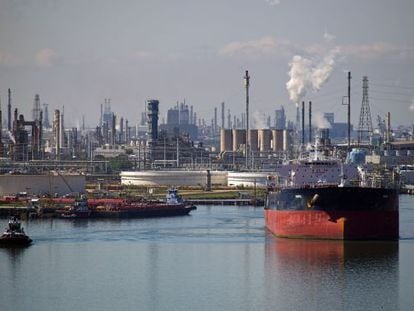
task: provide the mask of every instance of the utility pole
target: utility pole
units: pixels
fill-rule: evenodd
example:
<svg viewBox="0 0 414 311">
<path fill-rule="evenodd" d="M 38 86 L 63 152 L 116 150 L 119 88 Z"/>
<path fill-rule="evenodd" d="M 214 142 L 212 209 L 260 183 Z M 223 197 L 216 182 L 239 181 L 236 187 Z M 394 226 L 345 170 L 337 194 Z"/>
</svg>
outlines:
<svg viewBox="0 0 414 311">
<path fill-rule="evenodd" d="M 351 72 L 348 72 L 348 113 L 347 117 L 348 127 L 348 152 L 352 151 L 351 150 L 350 146 L 351 136 L 351 119 L 350 121 L 351 115 Z"/>
<path fill-rule="evenodd" d="M 248 154 L 249 148 L 248 149 L 248 144 L 249 120 L 249 82 L 250 78 L 248 72 L 248 70 L 246 70 L 244 80 L 245 78 L 246 97 L 246 140 L 245 147 L 246 165 L 246 169 L 248 169 L 249 165 L 248 158 Z"/>
</svg>

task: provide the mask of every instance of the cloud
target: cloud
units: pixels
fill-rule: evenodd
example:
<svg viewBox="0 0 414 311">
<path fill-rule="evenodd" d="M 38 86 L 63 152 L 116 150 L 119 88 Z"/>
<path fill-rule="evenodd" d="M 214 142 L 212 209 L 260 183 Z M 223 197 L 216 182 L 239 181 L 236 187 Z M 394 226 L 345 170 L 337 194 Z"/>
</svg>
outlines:
<svg viewBox="0 0 414 311">
<path fill-rule="evenodd" d="M 337 37 L 331 34 L 326 31 L 325 30 L 323 37 L 326 43 L 327 42 L 333 42 L 336 38 Z"/>
<path fill-rule="evenodd" d="M 4 52 L 0 51 L 0 65 L 10 66 L 17 65 L 21 64 L 21 60 L 19 58 L 12 54 L 8 52 Z"/>
<path fill-rule="evenodd" d="M 240 55 L 254 58 L 267 55 L 273 55 L 279 52 L 284 53 L 288 52 L 292 50 L 292 46 L 289 41 L 283 40 L 277 40 L 271 36 L 265 36 L 257 40 L 245 41 L 234 41 L 227 44 L 221 49 L 219 50 L 218 54 L 224 56 L 233 56 Z"/>
<path fill-rule="evenodd" d="M 131 53 L 130 52 L 129 59 L 132 60 L 139 61 L 143 60 L 147 60 L 147 59 L 152 57 L 154 56 L 151 52 L 142 50 L 140 51 L 135 51 Z"/>
<path fill-rule="evenodd" d="M 411 105 L 410 103 L 409 110 L 412 112 L 414 112 L 414 100 L 413 98 Z"/>
<path fill-rule="evenodd" d="M 265 0 L 270 6 L 274 6 L 280 4 L 280 0 Z"/>
<path fill-rule="evenodd" d="M 357 44 L 345 45 L 339 46 L 340 52 L 346 56 L 362 59 L 368 59 L 388 57 L 405 59 L 409 58 L 410 59 L 414 58 L 414 48 L 406 46 L 398 45 L 386 42 L 371 42 L 373 43 L 368 43 L 356 45 Z"/>
<path fill-rule="evenodd" d="M 41 67 L 49 67 L 55 64 L 58 59 L 58 55 L 57 54 L 53 49 L 47 48 L 45 49 L 43 49 L 38 52 L 35 57 L 36 64 Z"/>
</svg>

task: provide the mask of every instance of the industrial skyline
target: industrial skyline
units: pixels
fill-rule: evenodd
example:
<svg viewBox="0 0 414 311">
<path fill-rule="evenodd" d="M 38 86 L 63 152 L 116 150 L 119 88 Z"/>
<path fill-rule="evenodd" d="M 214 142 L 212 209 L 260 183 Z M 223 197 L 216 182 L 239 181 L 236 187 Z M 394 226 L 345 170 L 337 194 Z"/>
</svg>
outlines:
<svg viewBox="0 0 414 311">
<path fill-rule="evenodd" d="M 367 75 L 370 80 L 370 105 L 372 116 L 384 116 L 390 110 L 394 124 L 410 125 L 414 116 L 414 39 L 410 34 L 414 21 L 410 18 L 414 8 L 412 1 L 331 1 L 230 1 L 196 2 L 128 1 L 117 4 L 111 1 L 69 2 L 55 1 L 18 2 L 7 0 L 0 2 L 0 94 L 4 119 L 6 114 L 7 88 L 13 90 L 13 106 L 27 116 L 31 115 L 34 95 L 39 94 L 42 108 L 46 103 L 51 111 L 65 107 L 65 119 L 68 126 L 81 126 L 84 115 L 88 126 L 99 124 L 99 108 L 105 98 L 112 98 L 112 110 L 121 116 L 127 116 L 131 124 L 138 123 L 147 98 L 159 99 L 161 117 L 166 115 L 168 108 L 178 101 L 186 100 L 208 123 L 223 101 L 230 111 L 241 111 L 245 104 L 243 78 L 244 72 L 248 70 L 251 77 L 250 96 L 250 120 L 264 111 L 271 115 L 283 105 L 288 119 L 293 120 L 296 112 L 295 101 L 312 101 L 314 114 L 335 111 L 338 121 L 346 121 L 346 107 L 341 105 L 342 97 L 347 95 L 346 71 L 353 71 L 351 120 L 354 125 L 358 124 L 362 95 L 362 78 Z"/>
</svg>

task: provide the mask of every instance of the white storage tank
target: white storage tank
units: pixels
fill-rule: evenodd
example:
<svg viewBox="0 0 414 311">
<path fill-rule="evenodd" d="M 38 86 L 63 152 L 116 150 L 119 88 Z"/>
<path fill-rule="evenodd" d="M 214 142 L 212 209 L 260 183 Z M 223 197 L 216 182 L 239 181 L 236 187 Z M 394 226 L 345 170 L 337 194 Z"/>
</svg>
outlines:
<svg viewBox="0 0 414 311">
<path fill-rule="evenodd" d="M 207 183 L 207 170 L 202 171 L 124 171 L 120 173 L 121 180 L 121 184 L 125 185 L 148 186 L 198 186 L 205 187 Z M 227 173 L 222 171 L 210 171 L 211 177 L 211 183 L 214 185 L 227 185 Z"/>
<path fill-rule="evenodd" d="M 246 143 L 246 130 L 242 129 L 233 129 L 233 151 L 239 151 L 241 148 L 242 145 L 243 147 Z"/>
<path fill-rule="evenodd" d="M 258 130 L 256 129 L 251 129 L 250 128 L 248 137 L 250 149 L 252 151 L 257 151 L 259 150 L 258 141 Z"/>
<path fill-rule="evenodd" d="M 272 130 L 272 149 L 274 152 L 279 151 L 283 151 L 284 146 L 283 142 L 284 134 L 284 130 Z"/>
<path fill-rule="evenodd" d="M 233 147 L 233 136 L 232 129 L 221 129 L 220 138 L 220 150 L 221 152 L 228 151 L 232 151 Z"/>
<path fill-rule="evenodd" d="M 271 140 L 272 134 L 270 129 L 259 129 L 258 132 L 259 148 L 261 152 L 266 152 L 271 150 Z"/>
<path fill-rule="evenodd" d="M 233 172 L 229 171 L 228 174 L 228 181 L 227 185 L 237 187 L 235 186 L 257 187 L 262 188 L 266 187 L 267 180 L 267 176 L 274 174 L 275 173 L 267 172 L 254 173 L 252 172 Z"/>
</svg>

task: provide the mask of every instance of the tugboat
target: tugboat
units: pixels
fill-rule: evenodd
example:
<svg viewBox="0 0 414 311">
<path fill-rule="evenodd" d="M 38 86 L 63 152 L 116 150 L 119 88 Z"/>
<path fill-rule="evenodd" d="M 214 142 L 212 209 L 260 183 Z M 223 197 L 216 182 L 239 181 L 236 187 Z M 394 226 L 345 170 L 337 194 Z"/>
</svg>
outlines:
<svg viewBox="0 0 414 311">
<path fill-rule="evenodd" d="M 80 218 L 87 218 L 91 215 L 91 211 L 89 208 L 87 199 L 82 197 L 74 202 L 72 206 L 66 211 L 62 213 L 61 213 L 60 217 L 63 218 L 75 219 Z"/>
<path fill-rule="evenodd" d="M 8 223 L 8 227 L 0 237 L 0 246 L 28 246 L 30 245 L 32 241 L 25 233 L 23 228 L 21 224 L 16 216 L 14 216 L 10 218 Z"/>
</svg>

